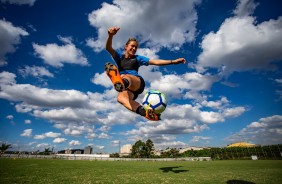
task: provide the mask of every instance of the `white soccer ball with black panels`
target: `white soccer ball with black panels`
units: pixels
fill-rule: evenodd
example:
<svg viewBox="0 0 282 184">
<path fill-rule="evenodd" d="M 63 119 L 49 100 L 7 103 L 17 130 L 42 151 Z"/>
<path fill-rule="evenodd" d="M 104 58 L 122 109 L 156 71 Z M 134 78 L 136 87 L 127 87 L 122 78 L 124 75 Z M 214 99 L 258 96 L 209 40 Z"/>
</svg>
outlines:
<svg viewBox="0 0 282 184">
<path fill-rule="evenodd" d="M 146 110 L 150 108 L 151 109 L 153 109 L 155 113 L 159 114 L 163 112 L 165 109 L 167 105 L 167 103 L 165 95 L 159 91 L 155 90 L 151 90 L 147 92 L 144 97 L 142 103 L 143 106 Z"/>
</svg>

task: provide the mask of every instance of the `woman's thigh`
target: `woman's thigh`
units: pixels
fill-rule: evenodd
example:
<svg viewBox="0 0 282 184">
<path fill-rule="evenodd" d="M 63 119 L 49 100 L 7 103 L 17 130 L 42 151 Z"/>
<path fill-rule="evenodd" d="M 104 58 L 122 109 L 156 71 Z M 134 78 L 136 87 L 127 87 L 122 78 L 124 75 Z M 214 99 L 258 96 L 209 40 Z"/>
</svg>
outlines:
<svg viewBox="0 0 282 184">
<path fill-rule="evenodd" d="M 122 75 L 121 77 L 127 79 L 129 81 L 129 85 L 128 89 L 132 91 L 135 91 L 139 89 L 141 84 L 141 81 L 139 77 L 127 74 L 126 75 Z"/>
</svg>

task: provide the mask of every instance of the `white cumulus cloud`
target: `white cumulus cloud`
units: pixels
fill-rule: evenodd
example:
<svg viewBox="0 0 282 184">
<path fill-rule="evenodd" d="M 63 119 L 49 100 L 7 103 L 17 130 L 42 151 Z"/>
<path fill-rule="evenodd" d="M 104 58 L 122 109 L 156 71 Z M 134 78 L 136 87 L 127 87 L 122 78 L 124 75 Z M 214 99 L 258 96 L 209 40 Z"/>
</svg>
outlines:
<svg viewBox="0 0 282 184">
<path fill-rule="evenodd" d="M 252 15 L 255 9 L 259 4 L 260 3 L 255 3 L 254 0 L 237 0 L 237 4 L 238 3 L 236 8 L 233 12 L 236 16 L 240 17 Z"/>
<path fill-rule="evenodd" d="M 41 45 L 34 43 L 33 42 L 33 47 L 37 56 L 43 59 L 45 63 L 54 67 L 63 67 L 64 63 L 73 64 L 78 64 L 83 66 L 87 66 L 89 65 L 87 59 L 84 55 L 82 51 L 75 46 L 72 42 L 71 38 L 65 37 L 59 37 L 59 39 L 65 44 L 61 46 L 55 43 L 53 43 L 45 45 Z"/>
<path fill-rule="evenodd" d="M 53 143 L 62 143 L 66 141 L 68 139 L 62 138 L 55 138 L 53 141 Z"/>
<path fill-rule="evenodd" d="M 259 144 L 266 145 L 276 144 L 280 144 L 282 139 L 282 116 L 280 115 L 274 115 L 264 118 L 262 118 L 255 122 L 252 122 L 241 130 L 242 131 L 233 134 L 229 136 L 226 140 L 231 142 L 235 142 L 245 140 Z"/>
<path fill-rule="evenodd" d="M 26 131 L 25 129 L 21 135 L 20 133 L 20 136 L 27 137 L 31 137 L 32 135 L 32 129 L 26 129 Z"/>
<path fill-rule="evenodd" d="M 6 54 L 10 53 L 14 53 L 16 51 L 16 47 L 19 43 L 20 45 L 21 37 L 23 36 L 27 36 L 30 34 L 27 32 L 22 28 L 14 26 L 11 22 L 7 21 L 4 19 L 5 20 L 0 20 L 0 41 L 1 45 L 0 50 L 0 66 L 2 66 L 8 64 L 6 57 Z"/>
<path fill-rule="evenodd" d="M 213 139 L 211 137 L 203 136 L 193 136 L 191 140 L 188 142 L 196 144 L 194 143 L 198 144 L 197 145 L 202 143 L 204 145 L 209 144 L 211 139 Z"/>
<path fill-rule="evenodd" d="M 34 77 L 45 77 L 43 76 L 50 77 L 54 77 L 54 76 L 49 70 L 44 67 L 34 66 L 26 66 L 23 68 L 21 68 L 18 70 L 20 74 L 24 77 L 26 77 L 30 75 Z"/>
<path fill-rule="evenodd" d="M 3 85 L 9 85 L 15 83 L 16 83 L 16 79 L 15 81 L 16 76 L 15 74 L 8 72 L 4 71 L 0 73 L 0 84 Z"/>
<path fill-rule="evenodd" d="M 114 0 L 113 4 L 103 3 L 101 8 L 90 13 L 88 17 L 90 24 L 98 30 L 98 38 L 96 39 L 91 38 L 87 40 L 89 46 L 98 52 L 105 48 L 104 47 L 105 40 L 107 36 L 107 28 L 114 26 L 122 27 L 121 28 L 113 43 L 114 48 L 122 48 L 124 44 L 129 37 L 137 37 L 140 43 L 145 43 L 146 46 L 156 48 L 165 47 L 173 50 L 177 50 L 186 42 L 192 42 L 195 38 L 196 30 L 197 14 L 195 9 L 195 5 L 199 4 L 201 0 L 180 0 L 170 1 L 156 0 L 152 1 L 148 0 L 139 1 L 123 0 Z M 166 12 L 164 13 L 158 13 L 160 12 Z"/>
<path fill-rule="evenodd" d="M 228 75 L 236 71 L 260 70 L 267 69 L 275 69 L 275 62 L 282 60 L 282 17 L 279 17 L 275 20 L 272 19 L 256 25 L 255 17 L 245 16 L 243 17 L 233 17 L 225 20 L 217 32 L 210 32 L 209 34 L 205 35 L 201 44 L 202 52 L 198 57 L 197 65 L 196 67 L 199 72 L 203 72 L 210 67 L 221 69 L 224 75 Z"/>
<path fill-rule="evenodd" d="M 190 73 L 186 73 L 182 75 L 172 75 L 174 74 L 168 75 L 164 75 L 160 77 L 160 79 L 153 80 L 150 84 L 150 88 L 153 89 L 159 90 L 166 94 L 166 95 L 175 97 L 179 97 L 183 96 L 181 94 L 188 91 L 208 91 L 212 85 L 212 84 L 218 80 L 218 78 L 214 76 L 208 74 L 204 75 L 194 72 Z"/>
<path fill-rule="evenodd" d="M 55 138 L 61 136 L 61 133 L 47 132 L 45 133 L 44 133 L 40 135 L 36 135 L 35 134 L 34 139 L 40 139 L 51 138 Z"/>
<path fill-rule="evenodd" d="M 27 124 L 31 124 L 31 120 L 25 120 L 24 123 Z"/>
<path fill-rule="evenodd" d="M 11 120 L 15 117 L 13 115 L 9 115 L 5 117 L 8 119 Z"/>
<path fill-rule="evenodd" d="M 33 6 L 36 0 L 1 0 L 1 2 L 6 3 L 20 5 L 25 5 L 26 4 L 30 6 Z"/>
<path fill-rule="evenodd" d="M 1 85 L 0 98 L 2 98 L 13 101 L 22 101 L 26 104 L 39 106 L 44 107 L 60 107 L 65 106 L 78 107 L 84 105 L 88 99 L 87 95 L 75 90 L 54 90 L 46 88 L 41 88 L 28 84 L 15 84 L 15 75 L 11 73 L 7 72 L 2 72 L 0 75 L 0 83 Z"/>
<path fill-rule="evenodd" d="M 74 146 L 82 144 L 81 143 L 81 142 L 76 140 L 72 140 L 69 142 L 69 146 Z"/>
</svg>

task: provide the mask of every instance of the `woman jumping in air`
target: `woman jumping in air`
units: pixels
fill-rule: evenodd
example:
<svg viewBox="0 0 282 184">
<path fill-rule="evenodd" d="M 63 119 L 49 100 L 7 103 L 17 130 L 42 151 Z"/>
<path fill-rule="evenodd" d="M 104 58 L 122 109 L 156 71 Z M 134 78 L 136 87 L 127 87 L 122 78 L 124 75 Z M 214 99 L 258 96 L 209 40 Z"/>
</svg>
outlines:
<svg viewBox="0 0 282 184">
<path fill-rule="evenodd" d="M 115 61 L 118 67 L 110 63 L 106 63 L 105 68 L 106 74 L 108 75 L 112 82 L 115 88 L 115 90 L 119 92 L 116 100 L 129 110 L 141 115 L 152 121 L 156 121 L 160 120 L 160 114 L 156 114 L 152 109 L 145 110 L 141 104 L 135 101 L 138 95 L 142 93 L 145 87 L 145 82 L 143 78 L 138 74 L 138 70 L 140 66 L 145 65 L 159 65 L 157 66 L 185 63 L 187 62 L 184 58 L 180 58 L 173 60 L 151 59 L 139 55 L 135 55 L 138 47 L 138 41 L 134 38 L 130 38 L 126 43 L 124 48 L 125 50 L 124 54 L 116 51 L 112 47 L 112 42 L 113 36 L 121 29 L 117 27 L 112 27 L 108 29 L 108 38 L 106 42 L 106 50 L 110 53 L 112 57 Z"/>
</svg>

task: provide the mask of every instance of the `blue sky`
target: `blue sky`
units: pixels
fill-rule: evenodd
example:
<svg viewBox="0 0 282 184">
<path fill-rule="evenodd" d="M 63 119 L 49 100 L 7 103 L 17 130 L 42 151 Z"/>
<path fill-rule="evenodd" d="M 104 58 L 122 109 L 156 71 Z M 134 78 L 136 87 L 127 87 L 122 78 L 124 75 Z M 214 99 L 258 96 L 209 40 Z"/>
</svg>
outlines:
<svg viewBox="0 0 282 184">
<path fill-rule="evenodd" d="M 205 146 L 218 146 L 222 147 L 234 142 L 243 141 L 264 145 L 282 143 L 282 78 L 281 74 L 282 48 L 282 21 L 281 2 L 277 0 L 244 0 L 238 1 L 212 0 L 174 0 L 139 1 L 123 0 L 106 1 L 26 0 L 1 0 L 0 25 L 0 141 L 11 144 L 15 150 L 42 150 L 54 147 L 55 151 L 70 148 L 83 148 L 89 145 L 93 146 L 95 152 L 104 152 L 109 153 L 118 152 L 119 145 L 132 144 L 138 140 L 152 139 L 156 149 L 164 149 L 168 147 Z M 141 102 L 145 92 L 151 89 L 160 90 L 167 96 L 168 104 L 160 122 L 151 122 L 138 115 L 127 110 L 115 101 L 117 95 L 103 71 L 104 64 L 112 60 L 104 47 L 107 36 L 107 29 L 113 25 L 121 28 L 113 41 L 113 47 L 121 52 L 128 37 L 137 37 L 140 43 L 138 54 L 152 58 L 171 59 L 183 57 L 188 61 L 185 65 L 155 66 L 141 67 L 139 71 L 146 81 L 146 91 L 136 100 Z"/>
</svg>

